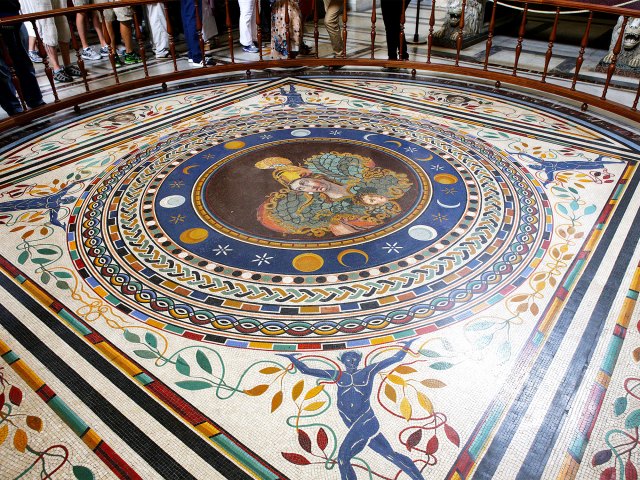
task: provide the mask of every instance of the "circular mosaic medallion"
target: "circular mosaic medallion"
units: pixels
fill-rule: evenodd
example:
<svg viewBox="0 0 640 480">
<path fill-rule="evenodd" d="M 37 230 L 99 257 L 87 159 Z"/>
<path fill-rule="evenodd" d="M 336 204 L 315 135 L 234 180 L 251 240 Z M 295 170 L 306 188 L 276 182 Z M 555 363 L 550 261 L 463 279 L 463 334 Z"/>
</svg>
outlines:
<svg viewBox="0 0 640 480">
<path fill-rule="evenodd" d="M 238 347 L 288 345 L 306 348 L 310 345 L 362 345 L 382 336 L 424 333 L 464 319 L 515 290 L 548 243 L 550 215 L 548 202 L 534 181 L 491 145 L 426 122 L 413 126 L 392 114 L 330 111 L 321 114 L 312 106 L 278 113 L 279 125 L 275 126 L 271 114 L 252 115 L 250 127 L 236 118 L 164 137 L 156 144 L 130 153 L 96 179 L 76 204 L 70 246 L 78 268 L 96 293 L 135 318 L 190 337 Z"/>
</svg>

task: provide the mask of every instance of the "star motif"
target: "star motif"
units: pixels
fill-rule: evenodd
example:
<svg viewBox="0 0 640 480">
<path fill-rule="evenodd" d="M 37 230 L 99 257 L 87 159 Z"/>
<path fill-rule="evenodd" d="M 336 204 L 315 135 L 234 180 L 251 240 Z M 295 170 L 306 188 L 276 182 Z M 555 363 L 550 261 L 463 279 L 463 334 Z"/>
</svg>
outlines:
<svg viewBox="0 0 640 480">
<path fill-rule="evenodd" d="M 210 160 L 214 158 L 214 155 L 210 154 L 206 154 L 205 156 L 204 154 L 204 158 L 208 160 Z"/>
<path fill-rule="evenodd" d="M 339 130 L 334 130 L 330 132 L 329 131 L 330 135 L 336 136 L 340 136 L 342 132 Z"/>
<path fill-rule="evenodd" d="M 218 245 L 216 249 L 215 247 L 213 250 L 217 256 L 221 254 L 227 256 L 228 253 L 233 251 L 233 249 L 229 248 L 229 245 L 221 246 L 223 245 Z"/>
<path fill-rule="evenodd" d="M 267 140 L 267 139 L 271 139 L 272 137 L 272 135 L 268 134 L 264 134 L 260 136 L 260 139 Z"/>
<path fill-rule="evenodd" d="M 447 219 L 447 215 L 443 215 L 439 213 L 437 214 L 432 215 L 433 219 L 438 221 L 441 222 L 446 221 Z"/>
<path fill-rule="evenodd" d="M 413 147 L 409 147 L 405 148 L 405 151 L 408 152 L 413 153 L 417 151 L 417 148 Z"/>
<path fill-rule="evenodd" d="M 439 171 L 443 170 L 444 167 L 443 166 L 439 164 L 434 164 L 436 165 L 432 165 L 431 168 L 432 170 Z"/>
<path fill-rule="evenodd" d="M 394 242 L 393 244 L 386 242 L 386 246 L 383 246 L 382 249 L 387 251 L 387 253 L 401 253 L 398 251 L 404 247 L 398 245 L 398 242 Z"/>
<path fill-rule="evenodd" d="M 183 223 L 185 220 L 186 218 L 187 217 L 181 214 L 178 214 L 178 215 L 170 217 L 170 222 L 174 224 Z"/>
<path fill-rule="evenodd" d="M 184 181 L 180 180 L 176 180 L 178 181 L 173 181 L 170 185 L 171 188 L 180 188 L 184 186 Z"/>
<path fill-rule="evenodd" d="M 457 193 L 457 191 L 455 187 L 448 187 L 444 188 L 444 193 L 447 195 L 453 194 Z"/>
<path fill-rule="evenodd" d="M 265 253 L 262 255 L 255 255 L 256 258 L 251 261 L 255 263 L 257 262 L 258 266 L 259 266 L 263 265 L 261 263 L 270 264 L 270 260 L 274 259 L 273 258 L 272 256 L 268 256 L 268 255 L 269 254 Z"/>
</svg>

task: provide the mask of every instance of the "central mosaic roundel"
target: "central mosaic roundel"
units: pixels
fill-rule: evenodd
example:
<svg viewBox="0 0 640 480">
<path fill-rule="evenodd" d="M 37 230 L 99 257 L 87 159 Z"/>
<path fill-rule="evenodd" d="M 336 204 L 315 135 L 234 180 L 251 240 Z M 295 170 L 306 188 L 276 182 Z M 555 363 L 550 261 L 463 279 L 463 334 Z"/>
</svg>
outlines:
<svg viewBox="0 0 640 480">
<path fill-rule="evenodd" d="M 549 205 L 534 180 L 488 144 L 427 123 L 410 124 L 391 114 L 323 113 L 310 108 L 281 113 L 278 127 L 268 113 L 175 133 L 124 157 L 89 186 L 74 208 L 69 244 L 76 266 L 93 290 L 117 308 L 150 325 L 193 338 L 237 347 L 298 348 L 356 346 L 424 333 L 461 321 L 506 295 L 520 285 L 548 242 Z"/>
</svg>

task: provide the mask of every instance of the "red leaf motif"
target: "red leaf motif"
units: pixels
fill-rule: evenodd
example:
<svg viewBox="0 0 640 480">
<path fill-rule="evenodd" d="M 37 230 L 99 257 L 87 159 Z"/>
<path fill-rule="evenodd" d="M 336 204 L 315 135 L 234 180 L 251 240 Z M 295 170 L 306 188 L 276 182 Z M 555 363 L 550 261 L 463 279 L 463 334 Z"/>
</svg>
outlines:
<svg viewBox="0 0 640 480">
<path fill-rule="evenodd" d="M 614 467 L 609 467 L 602 472 L 600 476 L 600 480 L 616 480 L 616 468 Z"/>
<path fill-rule="evenodd" d="M 460 443 L 459 435 L 458 434 L 455 429 L 454 429 L 446 423 L 444 426 L 444 431 L 448 439 L 457 447 L 459 447 Z"/>
<path fill-rule="evenodd" d="M 10 390 L 9 391 L 9 398 L 10 402 L 17 406 L 21 404 L 23 396 L 22 392 L 19 388 L 15 386 L 11 386 Z"/>
<path fill-rule="evenodd" d="M 422 429 L 419 428 L 412 433 L 411 433 L 407 439 L 406 446 L 409 452 L 410 451 L 417 445 L 418 445 L 422 438 Z"/>
<path fill-rule="evenodd" d="M 637 480 L 638 478 L 638 473 L 636 468 L 634 464 L 629 460 L 627 460 L 625 467 L 625 480 Z"/>
<path fill-rule="evenodd" d="M 296 453 L 282 452 L 282 456 L 288 461 L 294 464 L 299 465 L 309 465 L 311 462 L 303 456 Z"/>
<path fill-rule="evenodd" d="M 306 432 L 301 429 L 297 429 L 298 435 L 298 440 L 300 445 L 303 449 L 309 453 L 311 453 L 312 447 L 311 440 L 309 436 Z"/>
<path fill-rule="evenodd" d="M 435 435 L 428 441 L 426 449 L 427 454 L 431 455 L 435 453 L 438 449 L 439 445 L 438 437 Z"/>
<path fill-rule="evenodd" d="M 0 393 L 0 409 L 1 411 L 3 407 L 5 402 L 5 396 L 4 392 L 2 393 Z"/>
<path fill-rule="evenodd" d="M 318 430 L 317 437 L 317 443 L 319 448 L 323 451 L 325 450 L 328 444 L 328 437 L 326 432 L 322 427 Z"/>
</svg>

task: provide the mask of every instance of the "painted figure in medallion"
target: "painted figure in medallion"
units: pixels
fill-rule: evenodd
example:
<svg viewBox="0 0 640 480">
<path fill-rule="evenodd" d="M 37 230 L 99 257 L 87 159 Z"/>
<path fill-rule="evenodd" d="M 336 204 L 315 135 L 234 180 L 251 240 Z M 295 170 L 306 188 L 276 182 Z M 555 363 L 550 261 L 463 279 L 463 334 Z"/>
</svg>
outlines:
<svg viewBox="0 0 640 480">
<path fill-rule="evenodd" d="M 394 464 L 414 480 L 422 480 L 423 476 L 410 458 L 394 450 L 380 430 L 380 424 L 371 405 L 371 397 L 376 374 L 403 360 L 407 353 L 410 345 L 415 339 L 404 343 L 403 347 L 391 357 L 358 369 L 362 354 L 355 351 L 347 351 L 341 355 L 340 360 L 346 368 L 342 372 L 311 368 L 296 358 L 295 354 L 281 354 L 281 356 L 288 358 L 301 373 L 323 379 L 338 380 L 337 405 L 340 416 L 349 430 L 338 451 L 338 466 L 343 480 L 356 480 L 357 476 L 351 462 L 354 457 L 368 446 Z"/>
<path fill-rule="evenodd" d="M 255 163 L 256 168 L 273 170 L 272 177 L 284 187 L 268 196 L 258 209 L 257 216 L 260 223 L 271 230 L 284 234 L 299 234 L 320 237 L 330 234 L 337 236 L 348 235 L 369 230 L 400 214 L 402 209 L 395 200 L 401 198 L 412 186 L 405 174 L 377 167 L 372 160 L 355 154 L 334 152 L 325 152 L 306 159 L 301 166 L 294 165 L 290 160 L 282 157 L 270 157 Z"/>
</svg>

